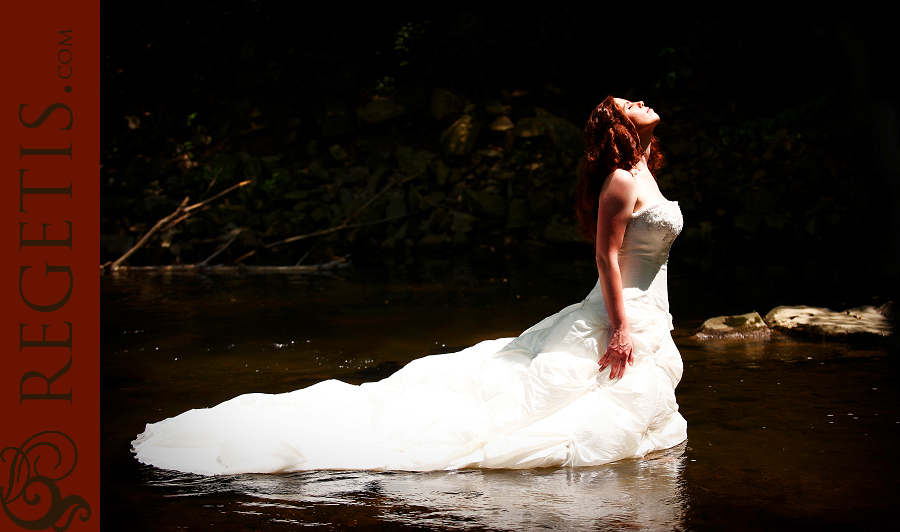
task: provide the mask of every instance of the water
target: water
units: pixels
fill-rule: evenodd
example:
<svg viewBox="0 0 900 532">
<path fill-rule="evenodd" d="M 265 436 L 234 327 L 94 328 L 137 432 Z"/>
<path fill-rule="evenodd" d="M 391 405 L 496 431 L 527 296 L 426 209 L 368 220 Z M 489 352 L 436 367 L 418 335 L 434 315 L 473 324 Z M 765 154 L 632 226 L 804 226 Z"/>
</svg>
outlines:
<svg viewBox="0 0 900 532">
<path fill-rule="evenodd" d="M 769 341 L 700 344 L 690 339 L 688 331 L 716 312 L 711 298 L 697 298 L 697 281 L 671 280 L 676 340 L 685 363 L 684 377 L 676 392 L 682 412 L 689 424 L 689 440 L 683 446 L 639 460 L 628 460 L 596 468 L 416 473 L 325 472 L 204 478 L 162 471 L 137 464 L 128 445 L 144 424 L 251 392 L 283 393 L 330 377 L 357 383 L 383 378 L 414 358 L 428 354 L 455 351 L 484 339 L 516 335 L 536 321 L 585 296 L 596 279 L 587 261 L 499 263 L 459 260 L 437 260 L 370 270 L 359 268 L 337 272 L 335 276 L 267 275 L 110 275 L 102 280 L 102 524 L 109 530 L 279 530 L 286 529 L 455 530 L 741 530 L 867 527 L 889 522 L 898 508 L 898 461 L 893 453 L 900 430 L 896 360 L 879 347 L 797 340 L 778 336 Z"/>
</svg>

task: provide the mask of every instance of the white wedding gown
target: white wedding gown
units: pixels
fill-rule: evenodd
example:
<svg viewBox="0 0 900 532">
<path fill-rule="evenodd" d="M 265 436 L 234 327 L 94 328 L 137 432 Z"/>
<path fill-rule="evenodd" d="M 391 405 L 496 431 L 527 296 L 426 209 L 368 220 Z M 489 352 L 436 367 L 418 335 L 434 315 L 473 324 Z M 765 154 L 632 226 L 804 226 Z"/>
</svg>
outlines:
<svg viewBox="0 0 900 532">
<path fill-rule="evenodd" d="M 150 425 L 132 443 L 138 461 L 162 468 L 206 475 L 329 469 L 424 471 L 463 468 L 521 468 L 598 465 L 671 447 L 686 440 L 686 420 L 679 414 L 674 392 L 683 372 L 682 360 L 671 337 L 666 278 L 668 252 L 683 223 L 678 203 L 663 201 L 634 213 L 627 227 L 619 257 L 626 311 L 634 347 L 634 365 L 627 367 L 622 379 L 609 380 L 609 368 L 599 372 L 598 360 L 608 344 L 609 322 L 599 282 L 583 302 L 570 306 L 536 324 L 518 337 L 486 341 L 457 353 L 427 356 L 412 362 L 385 380 L 354 386 L 333 379 L 285 394 L 245 394 L 208 409 L 196 409 Z"/>
</svg>

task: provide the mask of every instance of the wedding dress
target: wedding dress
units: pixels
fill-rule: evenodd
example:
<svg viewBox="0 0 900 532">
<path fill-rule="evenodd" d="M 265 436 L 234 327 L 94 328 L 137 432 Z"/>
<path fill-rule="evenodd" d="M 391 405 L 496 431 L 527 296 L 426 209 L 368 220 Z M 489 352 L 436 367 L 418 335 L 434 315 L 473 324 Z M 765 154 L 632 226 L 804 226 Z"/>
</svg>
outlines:
<svg viewBox="0 0 900 532">
<path fill-rule="evenodd" d="M 672 339 L 666 280 L 668 252 L 683 223 L 677 202 L 664 201 L 634 212 L 627 226 L 619 256 L 625 306 L 634 348 L 634 362 L 620 379 L 609 379 L 609 367 L 599 372 L 598 361 L 610 337 L 609 322 L 599 282 L 583 302 L 569 306 L 533 326 L 517 337 L 482 342 L 461 352 L 428 356 L 414 361 L 382 381 L 355 386 L 331 379 L 297 391 L 275 395 L 257 393 L 242 395 L 207 409 L 196 409 L 150 425 L 132 443 L 138 461 L 162 468 L 207 475 L 329 469 L 426 471 L 462 468 L 523 468 L 598 465 L 671 447 L 686 440 L 686 422 L 678 411 L 674 390 L 682 375 L 682 360 Z"/>
</svg>

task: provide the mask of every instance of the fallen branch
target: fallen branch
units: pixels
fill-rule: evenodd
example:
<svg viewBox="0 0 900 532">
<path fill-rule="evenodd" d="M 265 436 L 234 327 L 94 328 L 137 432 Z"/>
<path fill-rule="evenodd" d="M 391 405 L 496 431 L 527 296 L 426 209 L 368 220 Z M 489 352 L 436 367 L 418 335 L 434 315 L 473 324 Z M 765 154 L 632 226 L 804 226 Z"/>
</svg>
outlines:
<svg viewBox="0 0 900 532">
<path fill-rule="evenodd" d="M 423 212 L 420 210 L 398 216 L 391 217 L 371 222 L 365 222 L 354 224 L 347 224 L 346 222 L 338 226 L 302 235 L 299 235 L 263 246 L 265 250 L 276 246 L 327 234 L 341 230 L 377 224 L 399 219 Z M 256 249 L 248 252 L 235 260 L 235 264 L 239 264 L 244 260 L 256 254 Z"/>
<path fill-rule="evenodd" d="M 381 191 L 377 193 L 339 225 L 334 227 L 325 229 L 302 235 L 293 236 L 286 239 L 265 245 L 264 248 L 267 249 L 277 246 L 331 233 L 346 229 L 378 224 L 398 219 L 422 212 L 416 211 L 402 215 L 390 217 L 375 221 L 350 224 L 350 220 L 354 219 L 362 210 L 366 208 L 387 191 L 394 186 L 399 186 L 419 176 L 421 174 L 415 174 L 404 179 L 392 181 L 385 186 Z M 255 249 L 239 259 L 242 260 L 254 254 Z"/>
<path fill-rule="evenodd" d="M 383 189 L 371 198 L 346 219 L 344 220 L 343 224 L 347 224 L 352 219 L 356 217 L 360 212 L 366 208 L 378 198 L 394 186 L 399 186 L 421 175 L 418 173 L 403 179 L 389 182 Z"/>
<path fill-rule="evenodd" d="M 346 229 L 378 224 L 395 220 L 414 215 L 423 211 L 414 211 L 403 215 L 390 217 L 379 220 L 368 222 L 364 222 L 353 224 L 348 224 L 345 222 L 338 226 L 313 232 L 307 234 L 294 236 L 274 243 L 267 244 L 263 247 L 267 249 L 280 245 L 294 242 Z"/>
<path fill-rule="evenodd" d="M 300 266 L 301 264 L 309 255 L 319 244 L 319 242 L 318 242 L 312 246 L 298 261 L 295 265 L 296 266 Z"/>
<path fill-rule="evenodd" d="M 418 177 L 419 173 L 407 178 L 390 182 L 379 192 L 372 197 L 363 205 L 347 218 L 340 225 L 306 234 L 293 236 L 283 240 L 264 245 L 263 248 L 267 249 L 281 245 L 336 232 L 341 230 L 377 224 L 399 219 L 422 211 L 417 211 L 403 215 L 392 217 L 370 222 L 364 222 L 350 225 L 349 221 L 355 218 L 358 214 L 391 188 L 394 186 L 399 186 L 406 182 Z M 237 265 L 244 260 L 256 254 L 256 248 L 246 253 L 234 261 Z M 305 256 L 299 260 L 301 263 Z"/>
<path fill-rule="evenodd" d="M 233 243 L 237 238 L 240 234 L 240 230 L 234 230 L 234 235 L 228 242 L 223 244 L 211 255 L 201 262 L 196 265 L 198 266 L 206 266 L 210 261 L 221 253 Z"/>
<path fill-rule="evenodd" d="M 159 229 L 170 221 L 183 213 L 186 203 L 190 199 L 186 197 L 175 211 L 168 216 L 160 220 L 148 231 L 144 235 L 136 244 L 118 259 L 111 264 L 110 268 L 114 270 L 118 269 L 121 264 L 131 256 L 134 252 L 145 244 Z"/>
<path fill-rule="evenodd" d="M 247 180 L 232 186 L 209 199 L 202 201 L 190 206 L 186 207 L 189 197 L 185 198 L 173 213 L 161 219 L 128 251 L 110 265 L 110 270 L 117 270 L 121 265 L 125 261 L 136 251 L 148 242 L 153 235 L 160 231 L 167 230 L 195 213 L 200 208 L 238 188 L 240 188 L 252 182 L 251 180 Z"/>
<path fill-rule="evenodd" d="M 172 222 L 162 229 L 164 230 L 168 229 L 192 215 L 196 213 L 199 209 L 237 189 L 250 184 L 253 180 L 246 180 L 234 185 L 210 198 L 183 209 L 184 216 L 183 216 Z M 188 197 L 184 199 L 187 201 Z"/>
<path fill-rule="evenodd" d="M 224 167 L 220 166 L 216 172 L 213 178 L 210 182 L 207 188 L 204 192 L 200 199 L 202 200 L 212 189 L 216 182 Z"/>
<path fill-rule="evenodd" d="M 317 265 L 273 266 L 250 266 L 238 265 L 234 266 L 228 265 L 206 266 L 199 264 L 187 264 L 159 266 L 123 266 L 111 273 L 117 274 L 129 272 L 188 273 L 219 273 L 223 274 L 236 273 L 315 273 L 344 267 L 350 264 L 346 257 L 340 257 L 329 262 Z"/>
</svg>

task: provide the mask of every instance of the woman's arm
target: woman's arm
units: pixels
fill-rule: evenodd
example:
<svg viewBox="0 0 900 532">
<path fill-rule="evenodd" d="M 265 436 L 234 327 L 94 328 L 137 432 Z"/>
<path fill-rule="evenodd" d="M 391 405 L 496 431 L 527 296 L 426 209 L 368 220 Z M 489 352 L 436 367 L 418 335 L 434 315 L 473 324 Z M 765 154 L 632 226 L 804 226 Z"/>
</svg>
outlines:
<svg viewBox="0 0 900 532">
<path fill-rule="evenodd" d="M 633 348 L 630 331 L 625 312 L 621 274 L 619 269 L 618 256 L 623 240 L 626 227 L 631 218 L 638 196 L 635 178 L 628 171 L 617 169 L 608 178 L 599 200 L 596 246 L 596 259 L 599 277 L 612 333 L 607 350 L 599 359 L 600 371 L 611 365 L 610 378 L 621 378 L 624 374 L 626 363 L 633 364 Z"/>
</svg>

